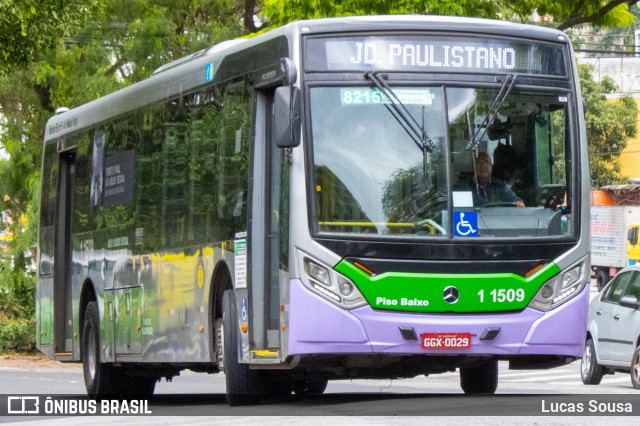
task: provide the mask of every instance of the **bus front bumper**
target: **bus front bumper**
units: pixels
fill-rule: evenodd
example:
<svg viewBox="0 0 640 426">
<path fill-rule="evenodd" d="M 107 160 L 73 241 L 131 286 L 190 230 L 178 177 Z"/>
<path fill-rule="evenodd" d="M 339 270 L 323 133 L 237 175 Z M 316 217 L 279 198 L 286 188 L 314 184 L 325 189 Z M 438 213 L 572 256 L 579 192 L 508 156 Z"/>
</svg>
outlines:
<svg viewBox="0 0 640 426">
<path fill-rule="evenodd" d="M 290 287 L 288 355 L 317 354 L 340 354 L 371 353 L 441 355 L 455 354 L 515 356 L 520 355 L 554 355 L 579 357 L 583 355 L 586 331 L 589 290 L 588 286 L 578 295 L 554 310 L 543 312 L 528 308 L 516 313 L 468 314 L 422 314 L 375 310 L 368 306 L 350 310 L 340 308 L 307 290 L 299 280 L 291 280 Z M 420 337 L 423 333 L 471 333 L 471 347 L 467 349 L 422 349 Z M 406 340 L 400 329 L 414 329 L 417 339 Z M 493 339 L 481 339 L 486 329 L 500 329 Z"/>
</svg>

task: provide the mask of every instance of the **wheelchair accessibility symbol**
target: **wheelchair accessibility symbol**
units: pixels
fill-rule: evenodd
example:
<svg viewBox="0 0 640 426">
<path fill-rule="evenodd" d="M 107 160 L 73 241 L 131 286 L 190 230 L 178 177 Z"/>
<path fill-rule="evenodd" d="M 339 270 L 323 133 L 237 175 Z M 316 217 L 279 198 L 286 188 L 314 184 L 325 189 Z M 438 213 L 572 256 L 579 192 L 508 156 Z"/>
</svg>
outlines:
<svg viewBox="0 0 640 426">
<path fill-rule="evenodd" d="M 248 316 L 247 305 L 247 300 L 246 298 L 242 298 L 241 309 L 241 313 L 242 319 L 243 321 L 247 321 Z"/>
<path fill-rule="evenodd" d="M 458 212 L 454 211 L 454 236 L 462 236 L 475 237 L 479 235 L 478 232 L 477 220 L 478 220 L 477 212 Z"/>
</svg>

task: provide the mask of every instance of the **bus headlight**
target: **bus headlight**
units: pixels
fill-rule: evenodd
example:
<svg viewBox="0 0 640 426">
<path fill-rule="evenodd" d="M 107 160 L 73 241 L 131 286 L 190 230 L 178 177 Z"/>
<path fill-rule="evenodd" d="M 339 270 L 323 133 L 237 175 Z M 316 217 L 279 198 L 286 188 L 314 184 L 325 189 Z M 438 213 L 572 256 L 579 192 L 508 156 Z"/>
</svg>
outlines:
<svg viewBox="0 0 640 426">
<path fill-rule="evenodd" d="M 550 310 L 572 298 L 581 292 L 586 284 L 587 280 L 585 276 L 585 268 L 583 262 L 560 274 L 546 282 L 535 295 L 529 306 L 537 310 L 546 311 Z"/>
<path fill-rule="evenodd" d="M 343 308 L 354 308 L 362 306 L 366 304 L 365 299 L 352 281 L 341 274 L 306 255 L 302 255 L 303 271 L 302 281 L 307 288 L 329 301 Z"/>
<path fill-rule="evenodd" d="M 340 292 L 343 296 L 348 296 L 352 294 L 354 289 L 354 288 L 353 284 L 349 281 L 345 281 L 343 280 L 339 286 Z"/>
<path fill-rule="evenodd" d="M 321 266 L 307 258 L 306 257 L 304 263 L 305 267 L 305 271 L 309 276 L 309 277 L 314 279 L 319 282 L 327 286 L 330 286 L 329 273 L 328 269 Z"/>
</svg>

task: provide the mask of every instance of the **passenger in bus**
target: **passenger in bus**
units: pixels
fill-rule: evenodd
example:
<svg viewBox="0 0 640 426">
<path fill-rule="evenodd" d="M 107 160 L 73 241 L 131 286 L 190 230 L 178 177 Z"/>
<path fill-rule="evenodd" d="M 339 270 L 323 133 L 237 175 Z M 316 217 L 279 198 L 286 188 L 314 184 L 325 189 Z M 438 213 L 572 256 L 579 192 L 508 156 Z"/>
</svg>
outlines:
<svg viewBox="0 0 640 426">
<path fill-rule="evenodd" d="M 455 186 L 455 190 L 467 190 L 472 192 L 474 205 L 476 207 L 490 204 L 511 203 L 517 207 L 525 207 L 523 200 L 517 195 L 513 191 L 504 181 L 492 175 L 493 165 L 490 156 L 484 152 L 479 152 L 475 162 L 475 177 L 473 172 L 459 179 Z"/>
</svg>

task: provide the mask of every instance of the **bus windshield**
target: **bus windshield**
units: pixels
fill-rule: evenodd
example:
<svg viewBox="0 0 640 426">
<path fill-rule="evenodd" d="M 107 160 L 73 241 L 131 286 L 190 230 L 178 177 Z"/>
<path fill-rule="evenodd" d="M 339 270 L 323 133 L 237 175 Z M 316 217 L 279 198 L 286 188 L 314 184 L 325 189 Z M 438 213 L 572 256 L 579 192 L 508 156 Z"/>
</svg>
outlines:
<svg viewBox="0 0 640 426">
<path fill-rule="evenodd" d="M 374 86 L 314 87 L 310 89 L 312 140 L 313 147 L 316 231 L 323 233 L 367 234 L 424 237 L 545 237 L 572 234 L 570 173 L 571 157 L 571 127 L 568 120 L 569 96 L 561 91 L 518 89 L 516 80 L 515 87 L 495 87 L 391 86 L 395 100 Z M 407 120 L 394 114 L 393 102 L 398 102 L 429 137 L 428 149 L 418 144 L 407 129 Z"/>
</svg>

